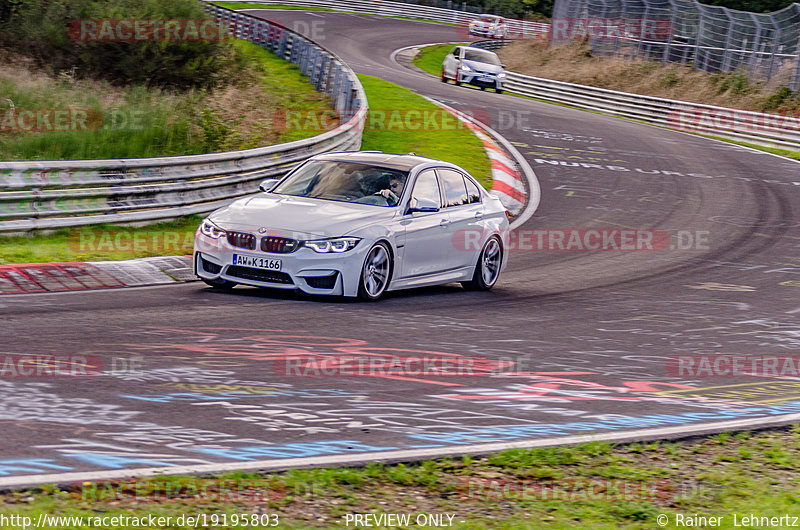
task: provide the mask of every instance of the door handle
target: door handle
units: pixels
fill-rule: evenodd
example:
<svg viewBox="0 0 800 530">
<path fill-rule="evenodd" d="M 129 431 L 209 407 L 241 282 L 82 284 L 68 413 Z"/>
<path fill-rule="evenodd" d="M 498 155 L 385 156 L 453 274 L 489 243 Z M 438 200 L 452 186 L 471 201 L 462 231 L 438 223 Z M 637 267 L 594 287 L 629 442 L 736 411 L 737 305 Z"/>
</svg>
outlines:
<svg viewBox="0 0 800 530">
<path fill-rule="evenodd" d="M 475 219 L 482 219 L 483 217 L 483 213 L 481 212 L 476 212 L 474 216 Z"/>
<path fill-rule="evenodd" d="M 450 221 L 447 219 L 443 219 L 440 221 L 440 225 L 441 227 L 445 227 L 450 224 Z"/>
</svg>

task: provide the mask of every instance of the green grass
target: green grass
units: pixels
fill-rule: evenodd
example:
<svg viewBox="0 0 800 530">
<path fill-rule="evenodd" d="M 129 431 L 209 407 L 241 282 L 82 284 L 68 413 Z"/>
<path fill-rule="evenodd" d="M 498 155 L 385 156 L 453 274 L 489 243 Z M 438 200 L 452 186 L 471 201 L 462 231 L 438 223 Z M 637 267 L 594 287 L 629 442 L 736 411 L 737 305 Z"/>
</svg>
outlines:
<svg viewBox="0 0 800 530">
<path fill-rule="evenodd" d="M 442 64 L 446 55 L 456 46 L 461 45 L 466 45 L 465 42 L 460 44 L 447 44 L 428 46 L 421 49 L 413 61 L 414 65 L 426 72 L 436 76 L 441 76 Z"/>
<path fill-rule="evenodd" d="M 700 133 L 692 133 L 700 136 L 704 136 L 726 142 L 778 155 L 796 160 L 800 160 L 800 151 L 794 151 L 785 149 L 759 145 L 721 137 L 713 135 L 708 135 Z"/>
<path fill-rule="evenodd" d="M 451 162 L 464 168 L 479 180 L 487 189 L 491 189 L 491 165 L 482 143 L 471 131 L 456 120 L 447 112 L 411 91 L 376 77 L 358 74 L 365 89 L 370 110 L 363 137 L 362 150 L 377 150 L 400 154 L 413 152 L 419 155 Z M 434 117 L 436 121 L 425 121 L 426 112 L 428 117 Z"/>
<path fill-rule="evenodd" d="M 228 3 L 222 2 L 211 2 L 211 4 L 234 10 L 251 9 L 297 10 L 308 11 L 325 11 L 352 14 L 364 15 L 364 13 L 338 9 L 304 6 L 297 6 L 277 4 L 271 4 L 267 5 L 256 2 L 232 2 Z M 401 17 L 375 14 L 370 16 L 403 20 L 416 21 L 424 21 L 424 22 L 450 26 L 459 26 L 459 24 L 443 22 L 421 18 L 407 17 Z"/>
<path fill-rule="evenodd" d="M 491 167 L 481 142 L 448 113 L 407 89 L 370 76 L 359 76 L 366 91 L 371 111 L 363 137 L 362 149 L 401 153 L 415 152 L 420 155 L 451 161 L 463 167 L 481 181 L 487 188 L 491 188 Z M 175 221 L 140 227 L 107 225 L 59 230 L 51 234 L 38 234 L 27 236 L 0 236 L 0 264 L 83 261 L 116 260 L 153 256 L 191 254 L 194 232 L 202 219 L 196 215 Z M 436 118 L 435 124 L 448 125 L 428 130 L 424 129 L 422 120 L 413 119 L 415 110 L 423 117 L 425 112 Z M 280 89 L 287 92 L 293 90 L 290 86 Z"/>
<path fill-rule="evenodd" d="M 313 11 L 333 11 L 332 9 L 317 7 L 310 7 L 274 4 L 268 5 L 260 4 L 257 2 L 209 2 L 213 5 L 234 10 L 245 9 L 253 9 L 257 8 L 266 9 L 294 10 Z"/>
<path fill-rule="evenodd" d="M 322 112 L 332 109 L 326 97 L 318 93 L 296 66 L 253 44 L 238 40 L 235 45 L 240 61 L 248 66 L 242 73 L 242 83 L 210 93 L 199 91 L 169 92 L 140 86 L 114 87 L 105 82 L 77 80 L 64 74 L 56 79 L 31 76 L 20 70 L 16 76 L 0 76 L 0 106 L 9 110 L 12 101 L 14 109 L 90 109 L 86 129 L 76 122 L 78 130 L 0 133 L 0 160 L 37 160 L 127 158 L 182 155 L 241 149 L 289 141 L 315 135 L 320 131 L 306 130 L 274 130 L 272 117 L 283 109 Z"/>
<path fill-rule="evenodd" d="M 441 67 L 444 57 L 458 44 L 443 44 L 423 47 L 413 61 L 414 65 L 426 72 L 437 77 L 441 75 Z M 784 149 L 758 145 L 729 139 L 707 134 L 697 133 L 691 133 L 735 144 L 740 145 L 790 158 L 796 160 L 800 160 L 800 152 Z M 545 103 L 557 105 L 602 115 L 609 115 L 600 111 L 593 111 L 570 105 L 546 100 L 518 94 L 510 94 L 512 95 Z M 639 123 L 647 123 L 642 121 L 614 116 L 616 117 Z"/>
<path fill-rule="evenodd" d="M 181 514 L 231 517 L 235 514 L 274 514 L 284 528 L 331 528 L 347 526 L 345 516 L 355 514 L 453 514 L 453 527 L 462 529 L 529 528 L 656 529 L 659 514 L 668 518 L 665 528 L 683 528 L 695 525 L 676 525 L 677 515 L 721 518 L 720 528 L 734 528 L 734 514 L 741 526 L 743 516 L 752 515 L 768 517 L 797 514 L 800 503 L 800 430 L 797 426 L 778 430 L 716 435 L 686 441 L 621 444 L 595 442 L 574 446 L 511 450 L 483 457 L 467 456 L 393 465 L 372 462 L 362 467 L 302 469 L 266 474 L 237 472 L 215 477 L 161 476 L 156 478 L 40 487 L 0 494 L 0 513 L 36 518 L 43 513 L 60 516 L 173 516 L 172 528 L 189 528 L 174 522 Z M 63 524 L 51 528 L 76 527 Z"/>
<path fill-rule="evenodd" d="M 152 256 L 175 255 L 187 255 L 192 253 L 194 233 L 202 218 L 198 216 L 189 216 L 178 220 L 155 224 L 143 227 L 132 227 L 113 225 L 101 225 L 79 228 L 61 229 L 50 234 L 39 234 L 28 236 L 0 236 L 0 264 L 118 260 Z"/>
</svg>

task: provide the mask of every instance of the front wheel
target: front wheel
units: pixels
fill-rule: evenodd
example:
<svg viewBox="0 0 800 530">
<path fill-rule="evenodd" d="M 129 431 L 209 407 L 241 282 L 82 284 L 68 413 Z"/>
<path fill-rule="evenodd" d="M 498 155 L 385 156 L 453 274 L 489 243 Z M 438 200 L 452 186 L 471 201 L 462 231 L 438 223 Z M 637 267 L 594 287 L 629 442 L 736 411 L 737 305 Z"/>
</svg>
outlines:
<svg viewBox="0 0 800 530">
<path fill-rule="evenodd" d="M 496 93 L 501 94 L 503 93 L 503 90 L 499 88 L 496 88 Z"/>
<path fill-rule="evenodd" d="M 441 78 L 441 82 L 446 83 L 447 83 L 448 80 L 445 74 L 445 71 L 443 67 L 442 69 Z"/>
<path fill-rule="evenodd" d="M 492 236 L 485 244 L 479 256 L 475 269 L 472 280 L 468 282 L 462 282 L 462 286 L 466 289 L 470 290 L 483 291 L 489 290 L 495 285 L 498 280 L 502 263 L 503 251 L 499 240 L 496 236 Z"/>
<path fill-rule="evenodd" d="M 386 243 L 382 242 L 378 242 L 368 252 L 360 275 L 358 295 L 361 299 L 365 300 L 374 301 L 380 299 L 384 294 L 389 284 L 392 270 L 392 259 L 390 251 Z"/>
</svg>

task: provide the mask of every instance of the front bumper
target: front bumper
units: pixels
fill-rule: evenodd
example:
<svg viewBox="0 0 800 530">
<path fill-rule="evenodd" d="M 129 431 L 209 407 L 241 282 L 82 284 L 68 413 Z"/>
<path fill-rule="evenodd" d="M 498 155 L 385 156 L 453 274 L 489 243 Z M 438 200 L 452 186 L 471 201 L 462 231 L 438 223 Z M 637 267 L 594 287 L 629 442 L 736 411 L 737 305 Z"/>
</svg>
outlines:
<svg viewBox="0 0 800 530">
<path fill-rule="evenodd" d="M 498 90 L 502 90 L 503 79 L 494 74 L 472 71 L 464 71 L 459 69 L 457 74 L 459 82 L 473 86 L 494 88 Z"/>
<path fill-rule="evenodd" d="M 480 36 L 488 38 L 504 38 L 504 31 L 501 29 L 499 29 L 476 26 L 469 28 L 469 34 L 471 35 Z"/>
<path fill-rule="evenodd" d="M 352 250 L 342 253 L 318 253 L 311 249 L 303 247 L 291 253 L 273 253 L 234 247 L 223 239 L 215 240 L 199 233 L 195 238 L 194 257 L 194 274 L 202 279 L 211 280 L 220 279 L 251 286 L 284 289 L 296 289 L 309 294 L 344 296 L 357 296 L 359 278 L 369 246 L 368 242 L 361 241 Z M 234 264 L 234 255 L 254 256 L 271 260 L 281 260 L 280 270 L 268 270 Z"/>
</svg>

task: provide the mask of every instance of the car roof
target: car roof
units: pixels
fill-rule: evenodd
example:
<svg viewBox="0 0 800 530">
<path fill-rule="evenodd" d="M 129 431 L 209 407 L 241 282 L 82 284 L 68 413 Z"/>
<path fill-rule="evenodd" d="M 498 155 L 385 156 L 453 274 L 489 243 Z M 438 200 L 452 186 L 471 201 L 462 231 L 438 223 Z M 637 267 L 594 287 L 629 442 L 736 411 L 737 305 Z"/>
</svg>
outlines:
<svg viewBox="0 0 800 530">
<path fill-rule="evenodd" d="M 433 159 L 412 154 L 401 154 L 385 153 L 377 151 L 359 151 L 355 152 L 338 152 L 321 154 L 314 157 L 315 160 L 324 160 L 363 163 L 393 169 L 405 171 L 410 171 L 417 166 L 433 162 L 440 162 Z M 442 164 L 450 164 L 443 161 Z"/>
<path fill-rule="evenodd" d="M 499 61 L 499 58 L 496 53 L 490 50 L 489 50 L 475 46 L 469 46 L 463 46 L 464 49 L 472 51 L 476 51 L 480 54 L 482 53 L 486 55 L 491 55 L 497 57 Z"/>
</svg>

